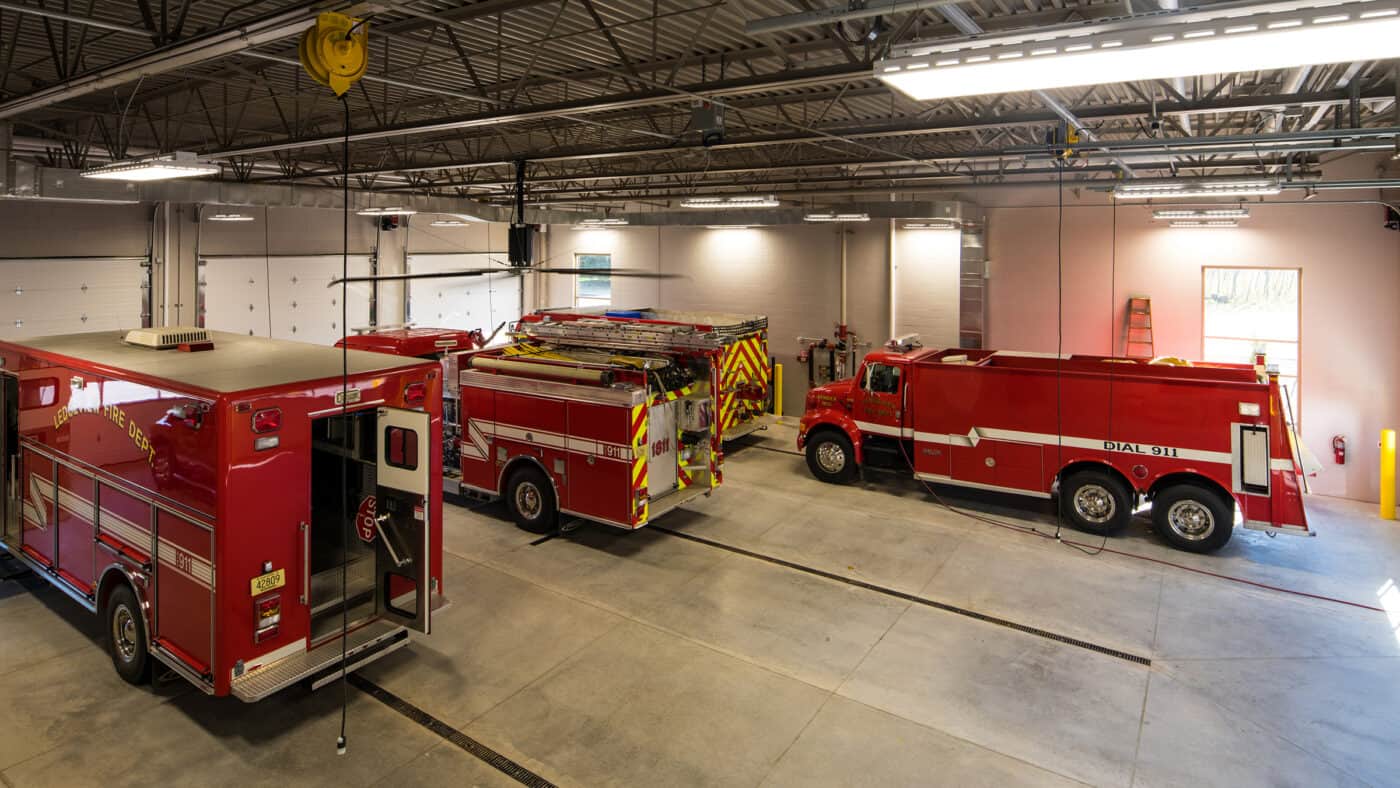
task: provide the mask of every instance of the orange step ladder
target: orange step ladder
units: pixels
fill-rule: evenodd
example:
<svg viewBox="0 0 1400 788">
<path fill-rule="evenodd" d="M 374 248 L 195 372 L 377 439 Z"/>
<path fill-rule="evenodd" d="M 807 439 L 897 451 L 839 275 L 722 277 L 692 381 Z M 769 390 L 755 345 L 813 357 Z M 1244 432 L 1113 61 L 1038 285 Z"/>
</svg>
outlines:
<svg viewBox="0 0 1400 788">
<path fill-rule="evenodd" d="M 1145 296 L 1134 296 L 1129 298 L 1128 307 L 1128 321 L 1126 327 L 1125 355 L 1130 358 L 1154 358 L 1155 354 L 1151 305 L 1150 298 Z"/>
</svg>

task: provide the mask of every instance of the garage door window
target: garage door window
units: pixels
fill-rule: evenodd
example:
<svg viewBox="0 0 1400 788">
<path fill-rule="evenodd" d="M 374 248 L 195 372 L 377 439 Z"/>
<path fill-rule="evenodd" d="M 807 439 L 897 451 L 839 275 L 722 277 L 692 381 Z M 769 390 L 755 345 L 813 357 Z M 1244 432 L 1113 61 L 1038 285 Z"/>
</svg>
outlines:
<svg viewBox="0 0 1400 788">
<path fill-rule="evenodd" d="M 1256 353 L 1264 352 L 1268 364 L 1278 366 L 1281 384 L 1291 400 L 1294 418 L 1299 413 L 1300 403 L 1299 375 L 1301 276 L 1300 269 L 1205 267 L 1204 271 L 1203 296 L 1203 359 L 1211 362 L 1252 363 Z"/>
<path fill-rule="evenodd" d="M 608 307 L 611 303 L 611 277 L 604 275 L 594 275 L 584 274 L 576 277 L 575 307 Z M 576 267 L 583 269 L 611 269 L 611 254 L 576 254 Z"/>
</svg>

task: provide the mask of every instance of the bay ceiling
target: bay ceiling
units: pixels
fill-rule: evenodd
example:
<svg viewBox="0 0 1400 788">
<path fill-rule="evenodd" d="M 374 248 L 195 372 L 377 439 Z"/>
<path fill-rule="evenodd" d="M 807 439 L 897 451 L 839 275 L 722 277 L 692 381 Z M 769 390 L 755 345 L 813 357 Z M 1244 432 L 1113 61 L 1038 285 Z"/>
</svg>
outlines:
<svg viewBox="0 0 1400 788">
<path fill-rule="evenodd" d="M 876 78 L 876 63 L 911 46 L 1063 25 L 1137 18 L 1167 24 L 1179 11 L 1155 3 L 1058 0 L 969 0 L 962 2 L 787 0 L 423 0 L 401 3 L 184 1 L 14 0 L 0 3 L 0 123 L 11 123 L 17 154 L 48 166 L 77 168 L 154 152 L 191 151 L 224 165 L 220 178 L 248 183 L 334 185 L 342 178 L 343 109 L 332 94 L 306 77 L 297 64 L 297 37 L 323 9 L 369 17 L 369 75 L 349 92 L 352 184 L 358 190 L 508 202 L 513 192 L 515 160 L 527 160 L 530 202 L 586 208 L 627 203 L 668 207 L 691 195 L 763 193 L 809 204 L 1036 181 L 1062 176 L 1075 182 L 1264 173 L 1286 178 L 1315 177 L 1318 161 L 1336 154 L 1395 151 L 1397 127 L 1397 60 L 1366 61 L 917 101 Z M 723 114 L 723 138 L 705 137 Z"/>
</svg>

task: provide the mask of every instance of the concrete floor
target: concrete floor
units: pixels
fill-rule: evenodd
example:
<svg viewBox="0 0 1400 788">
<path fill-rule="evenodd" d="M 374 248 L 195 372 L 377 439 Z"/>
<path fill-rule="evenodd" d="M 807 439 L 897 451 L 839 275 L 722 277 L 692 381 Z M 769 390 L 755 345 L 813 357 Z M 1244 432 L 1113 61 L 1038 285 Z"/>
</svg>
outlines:
<svg viewBox="0 0 1400 788">
<path fill-rule="evenodd" d="M 1091 556 L 1049 540 L 964 518 L 938 506 L 913 482 L 878 476 L 865 486 L 833 487 L 813 481 L 799 457 L 750 446 L 730 454 L 721 491 L 657 524 L 801 565 L 1152 659 L 1150 667 L 652 530 L 628 534 L 593 526 L 533 547 L 495 505 L 474 513 L 449 505 L 446 525 L 448 609 L 435 619 L 435 634 L 363 671 L 364 677 L 558 784 L 570 785 L 1220 785 L 1393 785 L 1400 781 L 1400 616 L 1288 595 L 1109 552 Z M 208 785 L 513 785 L 512 780 L 355 688 L 349 689 L 350 753 L 334 756 L 341 693 L 292 690 L 255 706 L 205 697 L 177 681 L 148 690 L 122 685 L 100 647 L 96 621 L 42 585 L 0 582 L 0 784 L 7 786 L 170 783 Z M 1242 530 L 1219 555 L 1193 556 L 1166 548 L 1141 521 L 1107 545 L 1141 556 L 1375 606 L 1383 584 L 1400 576 L 1400 526 L 1379 522 L 1369 505 L 1316 497 L 1307 502 L 1316 539 L 1270 538 Z M 953 505 L 1049 532 L 1055 527 L 1043 503 L 942 491 Z M 774 428 L 759 443 L 791 451 L 791 429 Z"/>
</svg>

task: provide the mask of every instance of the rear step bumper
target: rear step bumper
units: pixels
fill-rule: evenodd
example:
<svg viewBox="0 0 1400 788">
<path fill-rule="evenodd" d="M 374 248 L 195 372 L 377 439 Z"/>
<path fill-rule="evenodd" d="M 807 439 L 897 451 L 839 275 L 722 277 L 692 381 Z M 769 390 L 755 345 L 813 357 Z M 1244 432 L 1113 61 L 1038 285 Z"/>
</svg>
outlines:
<svg viewBox="0 0 1400 788">
<path fill-rule="evenodd" d="M 335 638 L 307 652 L 290 656 L 233 680 L 230 693 L 244 702 L 256 702 L 302 680 L 310 680 L 314 690 L 339 678 L 343 673 L 341 658 L 341 638 Z M 409 644 L 408 630 L 401 626 L 383 621 L 376 621 L 350 633 L 345 644 L 345 666 L 352 672 Z"/>
</svg>

